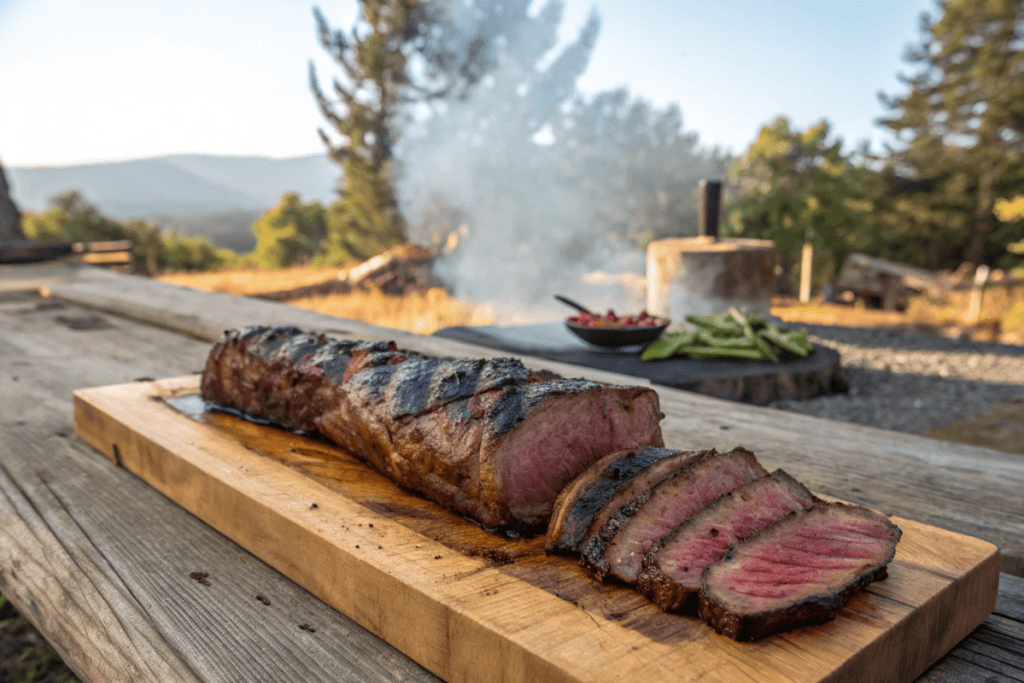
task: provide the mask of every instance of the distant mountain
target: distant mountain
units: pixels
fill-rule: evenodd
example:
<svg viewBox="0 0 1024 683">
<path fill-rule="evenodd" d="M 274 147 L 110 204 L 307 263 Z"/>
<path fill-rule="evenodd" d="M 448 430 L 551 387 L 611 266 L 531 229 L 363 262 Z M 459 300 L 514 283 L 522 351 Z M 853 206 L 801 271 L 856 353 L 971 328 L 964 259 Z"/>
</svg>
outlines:
<svg viewBox="0 0 1024 683">
<path fill-rule="evenodd" d="M 8 172 L 14 200 L 23 211 L 43 211 L 52 197 L 75 188 L 103 213 L 118 220 L 151 219 L 185 233 L 205 235 L 221 246 L 242 250 L 253 241 L 249 227 L 254 219 L 274 205 L 285 192 L 298 192 L 304 200 L 328 203 L 335 199 L 339 168 L 323 154 L 282 158 L 189 154 L 180 154 L 122 161 L 51 167 L 9 167 Z"/>
</svg>

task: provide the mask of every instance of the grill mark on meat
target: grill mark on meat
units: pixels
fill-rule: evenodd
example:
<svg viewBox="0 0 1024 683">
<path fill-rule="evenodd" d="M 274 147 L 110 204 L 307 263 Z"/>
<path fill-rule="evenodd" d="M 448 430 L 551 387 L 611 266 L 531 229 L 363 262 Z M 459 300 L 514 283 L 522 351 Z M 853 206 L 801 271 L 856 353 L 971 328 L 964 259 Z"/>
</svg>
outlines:
<svg viewBox="0 0 1024 683">
<path fill-rule="evenodd" d="M 494 433 L 498 435 L 505 434 L 525 419 L 527 415 L 527 411 L 524 405 L 525 391 L 521 386 L 512 386 L 503 390 L 499 399 L 492 404 L 487 414 L 487 418 Z"/>
<path fill-rule="evenodd" d="M 516 384 L 525 384 L 531 381 L 531 374 L 517 359 L 507 358 L 487 359 L 480 368 L 478 381 L 475 391 L 480 393 Z M 545 380 L 560 379 L 556 376 L 542 378 Z"/>
<path fill-rule="evenodd" d="M 585 392 L 600 387 L 597 383 L 579 379 L 557 379 L 544 382 L 532 382 L 524 386 L 516 385 L 503 388 L 499 399 L 493 403 L 487 414 L 488 419 L 495 434 L 501 435 L 511 430 L 521 422 L 536 408 L 556 396 Z M 623 388 L 612 386 L 608 388 Z"/>
<path fill-rule="evenodd" d="M 394 388 L 391 404 L 391 416 L 396 419 L 418 415 L 474 395 L 530 382 L 529 372 L 518 362 L 511 359 L 479 360 L 468 360 L 417 358 L 401 364 L 401 368 L 392 381 Z M 506 419 L 514 420 L 516 415 L 513 411 Z"/>
<path fill-rule="evenodd" d="M 292 336 L 303 333 L 298 328 L 290 327 L 275 328 L 261 327 L 249 328 L 240 335 L 240 339 L 248 339 L 252 341 L 251 352 L 266 360 L 272 360 L 279 348 L 287 342 Z"/>
<path fill-rule="evenodd" d="M 666 456 L 632 477 L 626 485 L 610 496 L 608 500 L 593 517 L 586 532 L 577 544 L 577 548 L 583 556 L 583 565 L 588 566 L 586 561 L 588 553 L 596 559 L 603 557 L 604 548 L 610 538 L 602 536 L 602 532 L 615 515 L 632 502 L 641 498 L 658 483 L 685 466 L 715 452 L 712 448 L 710 451 L 675 451 L 673 455 Z M 609 533 L 613 534 L 621 525 L 609 527 Z"/>
<path fill-rule="evenodd" d="M 838 503 L 818 502 L 812 509 L 795 512 L 763 530 L 733 545 L 722 559 L 705 569 L 698 604 L 699 615 L 714 629 L 737 640 L 757 639 L 776 631 L 831 620 L 855 592 L 873 581 L 884 579 L 902 531 L 884 516 L 865 508 Z M 843 541 L 852 533 L 859 540 L 853 557 L 849 556 L 850 547 Z M 831 543 L 822 543 L 829 539 L 839 539 Z"/>
<path fill-rule="evenodd" d="M 292 337 L 280 346 L 275 356 L 289 361 L 294 365 L 298 365 L 305 357 L 309 355 L 323 344 L 325 339 L 322 335 L 304 334 L 300 334 Z"/>
<path fill-rule="evenodd" d="M 430 389 L 431 381 L 435 373 L 444 361 L 436 359 L 412 359 L 401 364 L 395 372 L 393 378 L 395 385 L 390 404 L 390 413 L 393 418 L 399 419 L 406 416 L 420 414 L 426 410 L 430 396 Z"/>
<path fill-rule="evenodd" d="M 347 383 L 352 391 L 358 395 L 363 394 L 362 398 L 368 402 L 382 400 L 385 390 L 399 367 L 394 364 L 378 365 L 367 367 L 352 374 L 348 379 Z"/>
<path fill-rule="evenodd" d="M 428 387 L 428 404 L 438 407 L 464 398 L 468 398 L 478 391 L 485 391 L 495 387 L 482 386 L 481 373 L 485 362 L 481 360 L 466 361 L 444 361 L 437 364 L 432 378 L 432 382 Z M 506 375 L 500 378 L 509 383 L 514 381 L 510 375 Z"/>
</svg>

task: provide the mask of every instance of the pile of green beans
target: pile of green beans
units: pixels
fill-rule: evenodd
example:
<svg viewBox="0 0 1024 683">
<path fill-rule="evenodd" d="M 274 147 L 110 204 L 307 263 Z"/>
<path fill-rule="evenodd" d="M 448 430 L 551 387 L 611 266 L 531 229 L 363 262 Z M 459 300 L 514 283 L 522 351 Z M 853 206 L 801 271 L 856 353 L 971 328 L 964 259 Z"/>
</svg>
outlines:
<svg viewBox="0 0 1024 683">
<path fill-rule="evenodd" d="M 686 320 L 696 327 L 696 331 L 680 330 L 664 335 L 646 348 L 640 357 L 644 360 L 664 359 L 676 355 L 681 355 L 700 360 L 730 358 L 776 362 L 785 355 L 806 356 L 812 351 L 812 346 L 803 331 L 786 331 L 759 317 L 748 317 L 741 311 L 731 307 L 726 312 L 700 317 L 686 315 Z"/>
</svg>

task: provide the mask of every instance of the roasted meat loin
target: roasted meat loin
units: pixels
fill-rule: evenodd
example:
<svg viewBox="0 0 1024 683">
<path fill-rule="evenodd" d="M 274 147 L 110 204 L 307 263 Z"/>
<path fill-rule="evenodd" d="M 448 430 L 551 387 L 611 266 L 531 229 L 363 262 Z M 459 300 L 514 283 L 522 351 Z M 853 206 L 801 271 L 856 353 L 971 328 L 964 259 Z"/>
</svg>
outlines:
<svg viewBox="0 0 1024 683">
<path fill-rule="evenodd" d="M 321 434 L 369 463 L 396 482 L 489 527 L 524 527 L 548 522 L 554 501 L 563 488 L 593 462 L 614 451 L 645 446 L 662 446 L 658 395 L 649 388 L 605 385 L 581 379 L 550 379 L 531 372 L 515 359 L 466 360 L 430 358 L 398 350 L 393 342 L 338 341 L 289 327 L 253 327 L 226 332 L 211 350 L 200 384 L 203 399 L 288 428 Z"/>
</svg>

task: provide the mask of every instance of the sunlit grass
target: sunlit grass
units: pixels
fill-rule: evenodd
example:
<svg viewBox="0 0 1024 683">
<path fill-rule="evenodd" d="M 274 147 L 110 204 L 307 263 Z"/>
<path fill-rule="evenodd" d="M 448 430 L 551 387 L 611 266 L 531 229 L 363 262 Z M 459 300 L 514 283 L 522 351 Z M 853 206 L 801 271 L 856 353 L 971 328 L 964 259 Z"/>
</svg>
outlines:
<svg viewBox="0 0 1024 683">
<path fill-rule="evenodd" d="M 317 284 L 336 277 L 340 271 L 340 267 L 317 268 L 310 266 L 298 266 L 289 268 L 270 270 L 251 269 L 218 271 L 194 273 L 177 273 L 161 275 L 156 278 L 161 281 L 205 291 L 222 292 L 237 295 L 250 295 L 290 289 Z"/>
<path fill-rule="evenodd" d="M 495 322 L 495 315 L 489 307 L 481 307 L 452 297 L 443 289 L 437 287 L 400 296 L 389 295 L 375 289 L 357 290 L 351 293 L 289 300 L 290 305 L 338 317 L 358 320 L 396 329 L 423 334 L 429 334 L 444 327 L 466 325 L 486 325 Z M 159 276 L 158 280 L 195 289 L 241 295 L 250 295 L 285 290 L 312 285 L 337 277 L 340 268 L 293 267 L 279 270 L 250 270 L 197 273 L 183 273 Z"/>
<path fill-rule="evenodd" d="M 494 322 L 494 314 L 487 307 L 476 307 L 451 297 L 442 288 L 432 288 L 426 291 L 399 296 L 385 295 L 378 291 L 357 291 L 350 294 L 299 299 L 287 302 L 294 306 L 339 317 L 359 320 L 397 329 L 423 334 L 429 334 L 444 327 L 467 325 L 486 325 Z"/>
</svg>

